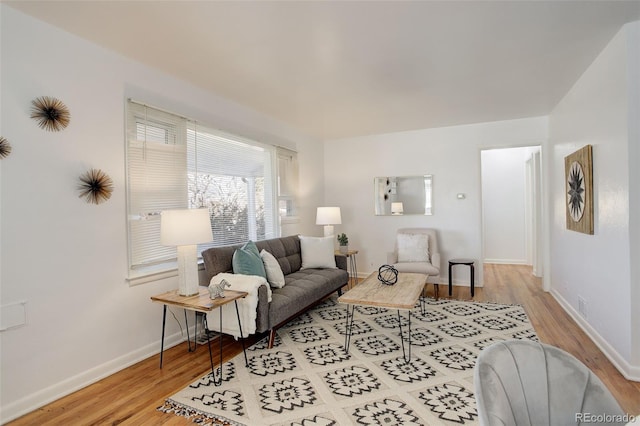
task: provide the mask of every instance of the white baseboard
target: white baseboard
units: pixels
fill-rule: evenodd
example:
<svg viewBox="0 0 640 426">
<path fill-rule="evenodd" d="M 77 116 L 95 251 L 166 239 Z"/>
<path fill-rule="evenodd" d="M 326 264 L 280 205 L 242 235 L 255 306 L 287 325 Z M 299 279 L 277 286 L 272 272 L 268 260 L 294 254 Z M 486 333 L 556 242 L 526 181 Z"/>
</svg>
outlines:
<svg viewBox="0 0 640 426">
<path fill-rule="evenodd" d="M 553 288 L 549 291 L 563 308 L 604 354 L 609 360 L 627 380 L 640 382 L 640 366 L 635 366 L 630 364 L 581 316 L 557 291 Z"/>
<path fill-rule="evenodd" d="M 2 406 L 0 414 L 0 424 L 4 424 L 85 387 L 154 355 L 159 354 L 160 342 L 158 341 L 83 372 L 30 395 L 12 403 Z M 186 341 L 185 336 L 178 332 L 170 336 L 165 336 L 164 350 Z"/>
<path fill-rule="evenodd" d="M 484 259 L 482 263 L 497 264 L 505 264 L 524 265 L 529 265 L 529 264 L 526 260 L 518 259 Z"/>
</svg>

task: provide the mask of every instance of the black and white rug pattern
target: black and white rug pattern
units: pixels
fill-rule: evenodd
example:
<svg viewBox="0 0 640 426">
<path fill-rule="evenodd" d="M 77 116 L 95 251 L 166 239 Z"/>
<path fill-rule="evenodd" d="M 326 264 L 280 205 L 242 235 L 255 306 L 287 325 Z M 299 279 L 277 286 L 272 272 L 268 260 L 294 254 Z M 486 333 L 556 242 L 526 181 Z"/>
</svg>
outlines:
<svg viewBox="0 0 640 426">
<path fill-rule="evenodd" d="M 477 356 L 483 348 L 497 341 L 512 339 L 539 340 L 522 306 L 457 301 L 445 299 L 427 299 L 427 311 L 423 316 L 417 306 L 411 313 L 411 362 L 403 361 L 397 311 L 356 306 L 349 354 L 344 351 L 345 306 L 331 298 L 279 329 L 274 348 L 266 349 L 266 338 L 246 350 L 250 366 L 246 367 L 242 353 L 224 365 L 224 380 L 222 386 L 214 386 L 210 373 L 168 399 L 158 410 L 186 417 L 199 424 L 266 425 L 434 425 L 477 424 L 477 413 L 473 390 L 473 370 Z M 400 319 L 405 341 L 408 337 L 406 312 L 402 312 Z"/>
</svg>

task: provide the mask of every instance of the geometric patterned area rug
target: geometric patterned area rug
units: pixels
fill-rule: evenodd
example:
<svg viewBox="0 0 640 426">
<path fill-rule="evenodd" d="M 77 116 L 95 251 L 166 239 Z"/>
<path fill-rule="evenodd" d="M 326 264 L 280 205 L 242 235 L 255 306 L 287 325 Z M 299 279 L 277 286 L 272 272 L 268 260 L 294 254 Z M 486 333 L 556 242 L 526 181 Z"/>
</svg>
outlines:
<svg viewBox="0 0 640 426">
<path fill-rule="evenodd" d="M 246 368 L 242 352 L 224 365 L 223 385 L 215 387 L 210 373 L 169 398 L 158 410 L 185 417 L 198 424 L 265 425 L 434 425 L 477 424 L 477 414 L 473 388 L 473 371 L 477 356 L 483 348 L 497 341 L 516 339 L 539 340 L 523 308 L 516 305 L 426 299 L 427 309 L 423 316 L 417 306 L 411 313 L 411 361 L 403 361 L 397 311 L 356 306 L 349 353 L 344 351 L 344 336 L 346 305 L 338 304 L 334 296 L 280 328 L 273 349 L 266 349 L 266 338 L 246 350 L 250 366 Z M 406 312 L 401 313 L 401 321 L 407 322 Z M 407 331 L 403 322 L 403 334 Z"/>
</svg>

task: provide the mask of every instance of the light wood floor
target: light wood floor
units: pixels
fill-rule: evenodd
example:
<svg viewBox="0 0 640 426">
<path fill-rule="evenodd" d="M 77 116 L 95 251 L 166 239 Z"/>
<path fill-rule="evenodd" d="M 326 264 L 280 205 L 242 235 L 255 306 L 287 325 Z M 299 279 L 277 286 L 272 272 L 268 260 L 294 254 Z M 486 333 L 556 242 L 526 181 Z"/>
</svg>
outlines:
<svg viewBox="0 0 640 426">
<path fill-rule="evenodd" d="M 185 342 L 164 352 L 164 369 L 159 369 L 159 356 L 154 356 L 75 393 L 56 401 L 14 421 L 9 425 L 106 425 L 110 424 L 143 425 L 178 425 L 191 424 L 185 419 L 156 411 L 166 398 L 205 374 L 210 368 L 207 348 L 201 345 L 195 353 L 188 353 Z M 640 414 L 640 383 L 625 380 L 596 346 L 564 311 L 551 295 L 542 291 L 540 280 L 532 276 L 530 267 L 523 266 L 486 264 L 484 270 L 485 288 L 477 288 L 474 300 L 523 305 L 541 341 L 557 346 L 573 354 L 599 376 L 615 396 L 624 410 L 631 414 Z M 226 361 L 241 351 L 240 344 L 225 337 L 223 353 Z M 469 299 L 469 288 L 455 286 L 452 298 L 464 300 Z M 440 286 L 440 297 L 446 297 L 448 286 Z M 428 291 L 432 296 L 433 288 L 429 285 Z"/>
</svg>

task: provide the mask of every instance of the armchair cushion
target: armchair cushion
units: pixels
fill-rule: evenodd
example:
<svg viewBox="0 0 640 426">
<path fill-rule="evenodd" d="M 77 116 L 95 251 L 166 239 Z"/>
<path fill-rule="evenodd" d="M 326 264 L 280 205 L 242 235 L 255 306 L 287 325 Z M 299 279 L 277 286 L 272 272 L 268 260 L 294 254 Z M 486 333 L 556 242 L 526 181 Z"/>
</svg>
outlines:
<svg viewBox="0 0 640 426">
<path fill-rule="evenodd" d="M 401 272 L 412 273 L 420 273 L 430 275 L 439 275 L 439 269 L 435 267 L 429 262 L 399 262 L 394 264 L 394 266 L 397 270 Z"/>
<path fill-rule="evenodd" d="M 419 234 L 399 233 L 397 236 L 397 260 L 399 263 L 410 262 L 430 262 L 429 253 L 429 236 L 426 234 Z"/>
</svg>

